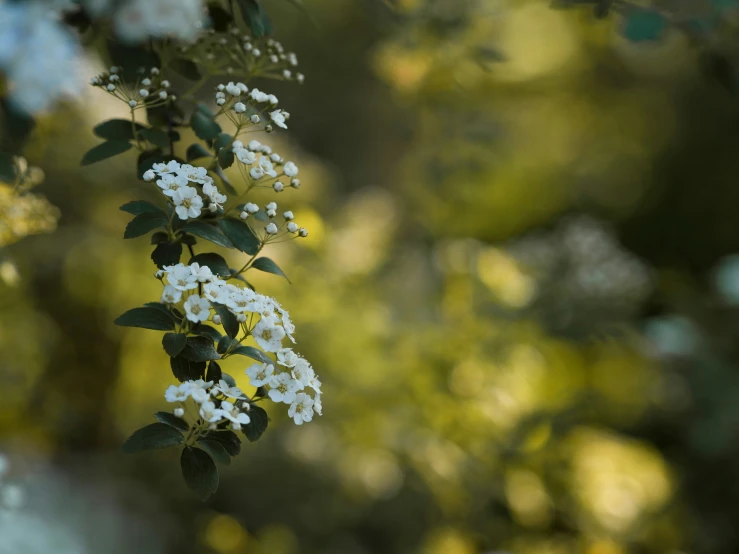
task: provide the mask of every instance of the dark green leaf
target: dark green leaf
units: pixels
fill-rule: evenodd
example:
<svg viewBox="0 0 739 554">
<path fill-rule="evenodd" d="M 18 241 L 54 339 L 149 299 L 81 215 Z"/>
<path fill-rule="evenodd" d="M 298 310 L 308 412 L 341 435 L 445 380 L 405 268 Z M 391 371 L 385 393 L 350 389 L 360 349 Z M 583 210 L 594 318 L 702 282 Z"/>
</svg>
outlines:
<svg viewBox="0 0 739 554">
<path fill-rule="evenodd" d="M 94 127 L 93 131 L 96 136 L 108 140 L 127 141 L 135 139 L 134 132 L 134 125 L 130 120 L 122 119 L 113 119 L 101 123 Z M 146 127 L 136 122 L 135 127 L 138 132 Z"/>
<path fill-rule="evenodd" d="M 249 416 L 250 420 L 249 424 L 242 426 L 242 432 L 250 442 L 254 442 L 258 440 L 267 429 L 269 419 L 265 410 L 256 405 L 251 405 L 250 410 L 247 412 Z"/>
<path fill-rule="evenodd" d="M 216 227 L 205 222 L 195 220 L 197 221 L 192 221 L 183 226 L 180 230 L 207 240 L 221 246 L 228 248 L 233 248 L 231 241 Z"/>
<path fill-rule="evenodd" d="M 196 64 L 191 60 L 183 58 L 177 58 L 169 62 L 168 66 L 174 71 L 189 80 L 194 81 L 198 81 L 201 79 L 201 75 Z"/>
<path fill-rule="evenodd" d="M 129 222 L 124 233 L 124 239 L 129 239 L 141 236 L 157 228 L 166 227 L 168 223 L 168 220 L 166 216 L 162 214 L 150 213 L 142 213 Z"/>
<path fill-rule="evenodd" d="M 230 277 L 230 271 L 226 262 L 220 255 L 213 253 L 202 253 L 204 254 L 199 254 L 191 258 L 187 264 L 191 264 L 196 262 L 203 266 L 209 267 L 211 271 L 221 277 Z"/>
<path fill-rule="evenodd" d="M 162 342 L 165 352 L 171 357 L 177 357 L 183 350 L 187 343 L 187 335 L 180 333 L 166 333 L 163 337 Z"/>
<path fill-rule="evenodd" d="M 235 159 L 234 155 L 231 149 L 229 147 L 228 149 L 224 148 L 218 154 L 218 162 L 221 168 L 225 169 L 229 167 L 234 163 Z"/>
<path fill-rule="evenodd" d="M 233 21 L 231 14 L 218 5 L 208 4 L 207 6 L 209 18 L 212 24 L 212 28 L 218 32 L 224 32 L 229 29 Z"/>
<path fill-rule="evenodd" d="M 210 361 L 208 364 L 208 368 L 205 380 L 210 381 L 217 383 L 221 380 L 222 376 L 222 371 L 218 363 L 214 361 Z"/>
<path fill-rule="evenodd" d="M 219 482 L 219 478 L 217 469 L 211 457 L 205 451 L 191 447 L 185 447 L 181 456 L 181 467 L 184 480 L 189 488 L 201 501 L 205 501 L 217 490 Z"/>
<path fill-rule="evenodd" d="M 158 244 L 152 253 L 151 258 L 159 269 L 169 265 L 175 265 L 179 262 L 182 251 L 182 245 L 178 242 L 171 243 L 169 242 L 163 242 Z"/>
<path fill-rule="evenodd" d="M 256 348 L 249 346 L 240 346 L 233 350 L 233 354 L 245 355 L 243 356 L 249 357 L 262 363 L 272 364 L 276 363 L 264 353 Z"/>
<path fill-rule="evenodd" d="M 233 339 L 228 336 L 222 336 L 219 340 L 217 347 L 217 353 L 224 354 L 228 349 L 231 344 Z"/>
<path fill-rule="evenodd" d="M 240 328 L 238 321 L 235 315 L 224 305 L 212 302 L 211 304 L 217 313 L 221 318 L 221 324 L 229 337 L 234 338 L 237 336 Z"/>
<path fill-rule="evenodd" d="M 220 133 L 214 142 L 214 149 L 218 156 L 218 160 L 220 167 L 224 169 L 230 167 L 234 162 L 234 155 L 230 144 L 233 142 L 233 137 L 226 133 Z"/>
<path fill-rule="evenodd" d="M 175 324 L 172 316 L 159 309 L 149 306 L 145 306 L 130 310 L 118 317 L 115 321 L 116 325 L 168 331 L 175 329 Z"/>
<path fill-rule="evenodd" d="M 111 63 L 120 67 L 121 78 L 125 81 L 134 81 L 141 76 L 138 72 L 138 68 L 144 68 L 161 67 L 161 61 L 158 55 L 152 50 L 148 46 L 129 44 L 119 40 L 110 39 L 106 42 Z"/>
<path fill-rule="evenodd" d="M 205 157 L 212 157 L 212 154 L 199 143 L 194 143 L 187 148 L 186 153 L 186 158 L 188 162 L 197 159 Z"/>
<path fill-rule="evenodd" d="M 159 207 L 149 202 L 141 200 L 131 201 L 123 205 L 119 209 L 122 211 L 135 215 L 140 215 L 147 213 L 156 214 L 166 218 L 166 213 Z"/>
<path fill-rule="evenodd" d="M 239 219 L 231 218 L 225 218 L 220 220 L 219 224 L 224 233 L 230 240 L 237 249 L 250 255 L 255 255 L 259 250 L 260 242 L 245 222 Z"/>
<path fill-rule="evenodd" d="M 259 1 L 255 0 L 236 0 L 240 9 L 242 17 L 244 21 L 251 31 L 253 35 L 257 38 L 270 34 L 271 30 L 271 22 Z"/>
<path fill-rule="evenodd" d="M 151 237 L 151 244 L 154 245 L 163 243 L 168 241 L 169 237 L 168 233 L 159 231 L 161 232 L 159 232 L 153 233 Z"/>
<path fill-rule="evenodd" d="M 221 127 L 212 119 L 200 111 L 194 111 L 190 120 L 190 124 L 197 137 L 203 140 L 212 140 L 216 138 L 221 131 Z"/>
<path fill-rule="evenodd" d="M 81 165 L 89 165 L 123 153 L 132 148 L 132 145 L 126 141 L 110 140 L 100 144 L 87 151 L 82 158 Z"/>
<path fill-rule="evenodd" d="M 155 128 L 144 128 L 139 132 L 140 136 L 149 142 L 153 144 L 162 148 L 169 148 L 169 138 L 168 134 L 164 130 Z"/>
<path fill-rule="evenodd" d="M 208 105 L 204 103 L 200 102 L 196 105 L 195 110 L 200 112 L 206 116 L 210 119 L 214 119 L 215 115 Z"/>
<path fill-rule="evenodd" d="M 177 322 L 181 319 L 174 315 L 167 305 L 160 302 L 149 302 L 144 305 L 144 307 L 155 309 L 163 313 L 172 319 L 172 321 Z"/>
<path fill-rule="evenodd" d="M 189 431 L 189 426 L 182 418 L 178 417 L 171 413 L 167 412 L 161 412 L 161 411 L 154 414 L 154 417 L 161 422 L 170 426 L 184 433 L 185 432 Z"/>
<path fill-rule="evenodd" d="M 182 382 L 190 380 L 194 380 L 203 379 L 206 367 L 206 362 L 197 362 L 191 361 L 181 356 L 174 358 L 170 358 L 170 364 L 173 374 L 178 380 Z"/>
<path fill-rule="evenodd" d="M 127 453 L 134 453 L 146 450 L 164 448 L 181 444 L 184 442 L 184 437 L 180 432 L 169 425 L 164 423 L 153 423 L 136 431 L 123 445 L 123 451 Z"/>
<path fill-rule="evenodd" d="M 196 334 L 203 336 L 208 337 L 215 342 L 220 340 L 222 336 L 221 333 L 214 328 L 208 325 L 200 324 L 197 328 L 192 331 Z"/>
<path fill-rule="evenodd" d="M 199 438 L 198 441 L 199 446 L 209 454 L 214 461 L 226 465 L 230 465 L 231 461 L 231 458 L 221 443 L 211 439 L 203 438 Z"/>
<path fill-rule="evenodd" d="M 214 141 L 213 146 L 214 152 L 218 153 L 224 148 L 231 145 L 231 144 L 234 139 L 234 137 L 228 134 L 223 132 L 218 134 Z"/>
<path fill-rule="evenodd" d="M 285 278 L 290 282 L 288 278 L 274 261 L 266 257 L 262 257 L 257 259 L 253 262 L 252 267 L 258 270 L 274 274 L 281 276 Z"/>
<path fill-rule="evenodd" d="M 204 437 L 210 440 L 214 440 L 222 444 L 228 454 L 233 457 L 238 455 L 241 450 L 241 442 L 238 436 L 233 431 L 228 430 L 224 431 L 210 431 Z"/>
<path fill-rule="evenodd" d="M 193 362 L 205 362 L 211 360 L 219 359 L 220 355 L 216 351 L 214 347 L 213 342 L 210 338 L 201 336 L 195 336 L 193 337 L 188 337 L 186 344 L 181 354 L 182 357 Z"/>
</svg>

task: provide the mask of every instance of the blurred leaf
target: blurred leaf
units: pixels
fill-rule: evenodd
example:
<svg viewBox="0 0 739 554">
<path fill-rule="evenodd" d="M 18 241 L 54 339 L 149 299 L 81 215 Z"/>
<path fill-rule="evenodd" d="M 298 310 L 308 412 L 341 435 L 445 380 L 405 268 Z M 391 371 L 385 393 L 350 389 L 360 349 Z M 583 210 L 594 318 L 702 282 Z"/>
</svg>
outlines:
<svg viewBox="0 0 739 554">
<path fill-rule="evenodd" d="M 183 58 L 177 58 L 168 63 L 168 67 L 180 75 L 191 81 L 199 81 L 202 77 L 196 64 L 191 60 Z"/>
<path fill-rule="evenodd" d="M 153 423 L 136 431 L 124 444 L 122 448 L 125 453 L 135 453 L 147 450 L 165 448 L 178 445 L 184 443 L 184 437 L 180 432 L 169 425 L 164 423 Z"/>
<path fill-rule="evenodd" d="M 214 149 L 218 156 L 218 160 L 220 167 L 224 169 L 230 167 L 234 162 L 234 155 L 230 145 L 233 140 L 232 136 L 226 133 L 220 133 L 214 143 Z"/>
<path fill-rule="evenodd" d="M 667 20 L 662 14 L 655 10 L 640 8 L 632 8 L 625 14 L 623 26 L 621 30 L 624 37 L 633 42 L 655 41 L 660 39 L 664 34 L 667 29 L 668 24 Z"/>
<path fill-rule="evenodd" d="M 221 182 L 223 186 L 229 194 L 236 194 L 236 190 L 228 179 L 220 166 L 216 166 L 212 171 L 217 175 Z"/>
<path fill-rule="evenodd" d="M 154 417 L 161 422 L 167 425 L 184 433 L 185 432 L 189 431 L 190 427 L 182 418 L 178 417 L 173 414 L 168 412 L 163 412 L 161 411 L 154 414 Z"/>
<path fill-rule="evenodd" d="M 278 275 L 283 277 L 290 282 L 290 281 L 284 273 L 274 261 L 266 257 L 262 257 L 255 260 L 252 265 L 253 268 L 266 272 Z"/>
<path fill-rule="evenodd" d="M 237 435 L 232 431 L 227 430 L 223 431 L 211 431 L 206 434 L 205 439 L 214 440 L 221 444 L 229 455 L 233 457 L 237 456 L 241 451 L 241 442 Z"/>
<path fill-rule="evenodd" d="M 161 129 L 153 128 L 143 128 L 139 133 L 139 135 L 149 142 L 153 144 L 162 148 L 169 148 L 170 145 L 168 133 Z"/>
<path fill-rule="evenodd" d="M 187 335 L 180 333 L 166 333 L 163 337 L 162 344 L 165 351 L 169 356 L 173 358 L 179 355 L 185 347 L 187 343 Z"/>
<path fill-rule="evenodd" d="M 206 116 L 210 119 L 214 119 L 215 115 L 208 105 L 202 102 L 200 102 L 196 105 L 195 110 L 200 112 Z"/>
<path fill-rule="evenodd" d="M 210 456 L 205 452 L 197 448 L 189 447 L 185 447 L 181 456 L 181 467 L 184 480 L 189 488 L 201 501 L 205 501 L 217 490 L 219 481 L 218 472 L 214 462 Z"/>
<path fill-rule="evenodd" d="M 236 0 L 244 21 L 251 31 L 254 36 L 258 38 L 262 37 L 271 33 L 271 22 L 261 4 L 258 0 Z"/>
<path fill-rule="evenodd" d="M 146 128 L 142 125 L 137 123 L 133 124 L 131 120 L 123 119 L 112 119 L 101 123 L 93 128 L 93 133 L 99 137 L 108 140 L 118 140 L 127 141 L 136 139 L 133 132 L 134 124 L 138 132 Z"/>
<path fill-rule="evenodd" d="M 221 277 L 230 277 L 230 271 L 226 262 L 221 255 L 213 253 L 202 253 L 191 258 L 187 264 L 191 264 L 196 262 L 203 266 L 209 267 L 211 271 Z"/>
<path fill-rule="evenodd" d="M 257 405 L 251 405 L 248 414 L 250 418 L 249 424 L 242 426 L 242 432 L 250 442 L 254 442 L 258 440 L 267 429 L 269 420 L 266 411 Z"/>
<path fill-rule="evenodd" d="M 221 443 L 214 440 L 201 437 L 197 441 L 200 446 L 204 450 L 210 455 L 212 459 L 219 463 L 226 465 L 230 465 L 231 461 L 231 458 Z"/>
<path fill-rule="evenodd" d="M 143 213 L 137 216 L 127 224 L 124 234 L 124 239 L 136 238 L 145 234 L 157 228 L 168 226 L 168 219 L 162 212 L 161 214 L 153 213 Z"/>
<path fill-rule="evenodd" d="M 118 40 L 111 39 L 107 41 L 107 46 L 110 59 L 113 65 L 119 66 L 119 73 L 125 81 L 136 81 L 141 75 L 138 71 L 139 68 L 145 68 L 147 72 L 153 67 L 161 67 L 161 61 L 158 55 L 147 47 L 124 43 Z"/>
<path fill-rule="evenodd" d="M 187 337 L 186 345 L 181 353 L 181 357 L 193 362 L 205 362 L 211 360 L 220 359 L 221 356 L 217 353 L 214 347 L 213 342 L 209 337 L 197 336 Z"/>
<path fill-rule="evenodd" d="M 228 336 L 234 339 L 238 334 L 240 326 L 236 317 L 226 306 L 215 302 L 211 302 L 212 307 L 221 318 L 221 323 Z"/>
<path fill-rule="evenodd" d="M 128 311 L 117 318 L 114 323 L 120 326 L 136 327 L 155 330 L 163 330 L 165 331 L 174 330 L 175 326 L 173 318 L 169 315 L 161 310 L 151 306 L 146 306 L 135 308 Z"/>
<path fill-rule="evenodd" d="M 256 255 L 260 247 L 260 242 L 245 222 L 239 219 L 231 218 L 225 218 L 220 220 L 219 224 L 224 233 L 230 240 L 237 249 L 250 255 Z M 230 271 L 227 275 L 230 276 Z"/>
<path fill-rule="evenodd" d="M 157 214 L 166 218 L 166 213 L 159 207 L 147 201 L 138 200 L 136 201 L 131 201 L 123 205 L 119 209 L 122 211 L 135 215 L 140 215 L 146 213 Z"/>
<path fill-rule="evenodd" d="M 186 158 L 188 162 L 197 159 L 205 157 L 210 157 L 213 155 L 204 147 L 198 143 L 194 143 L 187 148 L 186 153 Z"/>
<path fill-rule="evenodd" d="M 16 169 L 15 164 L 13 159 L 13 155 L 5 152 L 0 152 L 0 180 L 4 181 L 8 183 L 13 183 L 16 178 Z"/>
<path fill-rule="evenodd" d="M 182 232 L 186 232 L 214 243 L 227 248 L 233 248 L 233 244 L 229 240 L 218 228 L 203 221 L 196 220 L 188 223 L 180 229 Z"/>
<path fill-rule="evenodd" d="M 178 380 L 182 382 L 190 380 L 194 380 L 203 379 L 206 367 L 206 362 L 193 362 L 181 356 L 174 358 L 170 358 L 170 364 L 173 374 Z"/>
<path fill-rule="evenodd" d="M 128 141 L 111 140 L 102 143 L 94 147 L 86 152 L 83 157 L 81 163 L 82 166 L 93 164 L 125 152 L 132 148 L 132 146 Z"/>
<path fill-rule="evenodd" d="M 221 7 L 213 4 L 208 4 L 207 8 L 209 17 L 212 24 L 212 28 L 218 32 L 224 32 L 228 30 L 232 23 L 233 19 L 230 13 Z"/>
<path fill-rule="evenodd" d="M 197 110 L 192 113 L 190 124 L 197 137 L 203 140 L 212 140 L 216 138 L 221 131 L 221 127 L 211 118 L 199 111 Z"/>
<path fill-rule="evenodd" d="M 172 265 L 179 263 L 183 248 L 181 243 L 177 242 L 170 242 L 166 241 L 158 244 L 151 254 L 151 258 L 158 268 L 162 270 L 165 266 Z"/>
<path fill-rule="evenodd" d="M 237 354 L 252 358 L 253 359 L 260 362 L 270 364 L 276 363 L 264 353 L 256 348 L 249 346 L 238 346 L 232 353 Z"/>
<path fill-rule="evenodd" d="M 720 52 L 714 51 L 709 51 L 702 56 L 701 60 L 703 71 L 707 77 L 714 79 L 729 92 L 733 94 L 737 92 L 739 80 L 733 64 L 729 57 Z"/>
<path fill-rule="evenodd" d="M 208 363 L 208 368 L 205 380 L 210 381 L 217 383 L 221 380 L 222 376 L 222 371 L 219 364 L 213 360 Z"/>
</svg>

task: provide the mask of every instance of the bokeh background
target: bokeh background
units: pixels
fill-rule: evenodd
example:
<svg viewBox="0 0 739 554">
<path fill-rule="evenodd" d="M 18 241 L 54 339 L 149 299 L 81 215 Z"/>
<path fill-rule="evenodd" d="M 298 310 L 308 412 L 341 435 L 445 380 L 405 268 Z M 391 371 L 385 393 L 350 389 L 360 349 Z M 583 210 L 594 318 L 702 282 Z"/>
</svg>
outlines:
<svg viewBox="0 0 739 554">
<path fill-rule="evenodd" d="M 617 11 L 599 19 L 591 7 L 562 9 L 538 0 L 307 0 L 302 4 L 267 2 L 277 38 L 299 54 L 306 85 L 264 84 L 292 114 L 290 133 L 271 137 L 270 144 L 300 164 L 302 188 L 277 198 L 311 232 L 308 239 L 279 246 L 271 253 L 295 284 L 265 274 L 253 277 L 256 287 L 281 299 L 297 326 L 298 347 L 314 365 L 324 384 L 324 416 L 298 428 L 274 409 L 268 433 L 221 472 L 221 489 L 206 505 L 193 498 L 181 481 L 175 450 L 124 456 L 119 446 L 132 431 L 152 420 L 172 379 L 158 333 L 113 326 L 117 314 L 160 296 L 147 239 L 121 240 L 127 217 L 117 206 L 147 193 L 133 174 L 133 153 L 87 167 L 78 165 L 82 154 L 97 142 L 91 126 L 126 112 L 95 90 L 38 121 L 25 152 L 30 164 L 43 168 L 47 179 L 35 189 L 60 210 L 57 230 L 14 242 L 0 251 L 0 449 L 13 464 L 4 481 L 22 486 L 24 499 L 13 513 L 0 511 L 0 553 L 407 554 L 566 554 L 706 554 L 739 552 L 739 262 L 731 255 L 739 251 L 739 105 L 732 91 L 733 70 L 682 29 L 626 20 Z M 711 46 L 733 52 L 733 7 L 707 3 L 683 4 L 712 23 Z M 89 75 L 97 73 L 106 62 L 89 54 Z M 235 362 L 225 368 L 244 385 L 243 368 Z"/>
</svg>

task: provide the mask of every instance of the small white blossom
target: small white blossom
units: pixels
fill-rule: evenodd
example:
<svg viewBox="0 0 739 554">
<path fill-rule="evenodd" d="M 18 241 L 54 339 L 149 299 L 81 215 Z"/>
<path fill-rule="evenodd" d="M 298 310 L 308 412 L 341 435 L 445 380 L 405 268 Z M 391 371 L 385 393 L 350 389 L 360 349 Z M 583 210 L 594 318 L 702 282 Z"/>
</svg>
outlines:
<svg viewBox="0 0 739 554">
<path fill-rule="evenodd" d="M 188 180 L 185 176 L 179 175 L 175 175 L 171 173 L 166 173 L 161 175 L 161 178 L 156 181 L 157 186 L 161 189 L 164 195 L 173 198 L 177 191 L 183 187 L 187 187 Z"/>
<path fill-rule="evenodd" d="M 277 324 L 276 318 L 272 317 L 262 317 L 252 331 L 254 337 L 259 346 L 264 350 L 268 352 L 276 352 L 282 348 L 281 342 L 286 334 L 284 329 Z"/>
<path fill-rule="evenodd" d="M 277 356 L 278 362 L 282 365 L 290 368 L 294 367 L 300 358 L 291 348 L 283 348 L 277 352 Z"/>
<path fill-rule="evenodd" d="M 288 161 L 283 167 L 283 171 L 286 176 L 291 177 L 295 177 L 298 173 L 298 169 L 296 165 L 291 161 Z"/>
<path fill-rule="evenodd" d="M 284 189 L 284 184 L 278 181 L 273 184 L 273 190 L 275 190 L 275 192 L 282 192 Z"/>
<path fill-rule="evenodd" d="M 308 230 L 305 228 L 300 228 L 298 232 L 299 236 L 302 237 L 307 237 L 308 235 Z"/>
<path fill-rule="evenodd" d="M 249 172 L 250 177 L 255 180 L 259 180 L 260 179 L 264 176 L 264 172 L 262 168 L 260 167 L 252 167 Z"/>
<path fill-rule="evenodd" d="M 269 114 L 273 122 L 278 126 L 284 129 L 287 129 L 287 126 L 285 122 L 286 119 L 281 110 L 275 110 Z"/>
<path fill-rule="evenodd" d="M 184 305 L 187 319 L 195 323 L 207 321 L 210 316 L 210 304 L 208 300 L 196 294 L 192 294 L 186 301 Z"/>
<path fill-rule="evenodd" d="M 257 387 L 263 386 L 269 383 L 274 373 L 274 365 L 263 363 L 255 363 L 245 370 L 246 375 L 248 375 L 252 386 Z"/>
<path fill-rule="evenodd" d="M 183 220 L 190 218 L 196 218 L 200 216 L 203 205 L 203 199 L 197 194 L 197 190 L 193 187 L 186 186 L 178 189 L 175 193 L 172 198 L 176 207 L 175 210 L 179 218 Z"/>
<path fill-rule="evenodd" d="M 163 100 L 167 98 L 168 95 L 166 91 L 160 91 L 159 96 L 159 98 Z"/>
<path fill-rule="evenodd" d="M 222 420 L 223 414 L 222 410 L 216 409 L 215 404 L 211 401 L 206 401 L 201 404 L 200 411 L 200 416 L 206 421 L 212 423 L 216 423 Z"/>
<path fill-rule="evenodd" d="M 151 181 L 155 179 L 156 175 L 153 170 L 147 170 L 143 175 L 143 179 L 146 181 Z"/>
<path fill-rule="evenodd" d="M 255 114 L 250 117 L 250 122 L 253 124 L 258 124 L 260 121 L 260 117 L 257 115 Z"/>
<path fill-rule="evenodd" d="M 311 397 L 304 393 L 297 394 L 288 411 L 288 415 L 293 418 L 294 421 L 298 426 L 305 422 L 310 422 L 313 417 L 313 411 L 314 401 Z"/>
<path fill-rule="evenodd" d="M 140 97 L 143 98 L 147 98 L 149 95 L 150 94 L 148 90 L 146 89 L 140 89 L 139 92 Z"/>
<path fill-rule="evenodd" d="M 278 228 L 276 224 L 272 222 L 270 222 L 265 228 L 265 230 L 268 234 L 273 235 L 277 233 L 278 232 Z"/>
<path fill-rule="evenodd" d="M 223 204 L 227 199 L 226 195 L 221 194 L 218 190 L 216 186 L 210 183 L 205 183 L 202 188 L 203 193 L 208 197 L 211 203 L 211 206 L 222 207 Z"/>
<path fill-rule="evenodd" d="M 136 100 L 132 99 L 130 101 L 129 99 L 128 105 L 133 108 L 137 106 L 138 102 Z"/>
<path fill-rule="evenodd" d="M 174 385 L 170 385 L 165 392 L 165 400 L 170 403 L 183 402 L 190 396 L 190 386 L 188 382 L 186 382 L 178 386 Z"/>
<path fill-rule="evenodd" d="M 289 404 L 295 400 L 297 388 L 297 384 L 288 373 L 280 373 L 273 376 L 269 383 L 270 389 L 268 393 L 269 397 L 275 402 L 282 402 Z"/>
<path fill-rule="evenodd" d="M 180 291 L 184 291 L 197 288 L 197 278 L 192 273 L 189 267 L 181 263 L 174 266 L 166 266 L 165 270 L 167 273 L 167 279 L 170 285 Z"/>
<path fill-rule="evenodd" d="M 161 298 L 161 303 L 173 304 L 179 302 L 181 298 L 182 294 L 181 290 L 176 289 L 173 285 L 165 285 Z"/>
<path fill-rule="evenodd" d="M 220 380 L 218 384 L 214 388 L 226 396 L 232 398 L 240 398 L 243 394 L 242 390 L 237 387 L 231 387 L 226 380 Z"/>
</svg>

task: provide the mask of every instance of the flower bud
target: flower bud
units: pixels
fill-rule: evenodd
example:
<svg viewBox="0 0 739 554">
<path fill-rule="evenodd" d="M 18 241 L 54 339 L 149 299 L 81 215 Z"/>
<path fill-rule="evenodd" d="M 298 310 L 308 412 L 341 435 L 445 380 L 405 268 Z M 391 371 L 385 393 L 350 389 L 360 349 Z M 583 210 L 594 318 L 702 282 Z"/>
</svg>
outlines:
<svg viewBox="0 0 739 554">
<path fill-rule="evenodd" d="M 273 188 L 275 191 L 276 192 L 282 192 L 284 189 L 284 184 L 278 181 L 273 184 Z"/>
<path fill-rule="evenodd" d="M 272 222 L 266 226 L 265 230 L 268 234 L 273 235 L 277 233 L 278 229 L 276 225 Z"/>
<path fill-rule="evenodd" d="M 238 314 L 237 317 L 237 321 L 241 323 L 247 322 L 246 321 L 246 316 L 243 314 Z"/>
<path fill-rule="evenodd" d="M 119 69 L 117 66 L 111 66 L 109 70 L 109 71 L 111 74 L 115 74 L 118 73 Z"/>
<path fill-rule="evenodd" d="M 250 117 L 250 122 L 253 124 L 258 124 L 260 121 L 260 119 L 258 115 L 255 114 Z"/>
<path fill-rule="evenodd" d="M 291 221 L 287 224 L 287 228 L 288 232 L 293 233 L 294 233 L 298 231 L 298 226 L 295 222 Z"/>
<path fill-rule="evenodd" d="M 155 179 L 156 175 L 153 170 L 149 169 L 143 174 L 143 179 L 146 181 L 151 181 Z"/>
<path fill-rule="evenodd" d="M 111 84 L 108 84 L 106 88 L 107 91 L 112 92 L 116 90 L 116 89 L 115 85 Z"/>
<path fill-rule="evenodd" d="M 246 211 L 242 211 L 239 215 L 239 218 L 242 220 L 246 220 L 249 216 L 249 215 Z"/>
<path fill-rule="evenodd" d="M 156 67 L 152 67 L 150 71 L 150 72 L 152 75 L 156 75 L 159 74 L 159 69 Z"/>
<path fill-rule="evenodd" d="M 247 110 L 245 104 L 238 102 L 234 105 L 234 109 L 236 113 L 243 113 Z"/>
<path fill-rule="evenodd" d="M 167 88 L 171 85 L 170 84 L 168 80 L 164 80 L 160 82 L 162 83 L 161 84 L 162 88 Z"/>
<path fill-rule="evenodd" d="M 155 274 L 155 278 L 160 279 L 162 279 L 164 275 L 164 271 L 162 270 L 158 270 Z"/>
<path fill-rule="evenodd" d="M 294 215 L 292 211 L 287 211 L 283 213 L 283 217 L 288 221 L 290 221 L 294 219 Z"/>
<path fill-rule="evenodd" d="M 303 228 L 300 228 L 298 232 L 299 236 L 303 237 L 307 237 L 308 236 L 308 232 L 307 229 Z"/>
<path fill-rule="evenodd" d="M 216 100 L 216 104 L 220 106 L 224 105 L 226 102 L 227 101 L 223 98 L 220 98 Z"/>
<path fill-rule="evenodd" d="M 148 90 L 146 89 L 140 89 L 139 91 L 139 95 L 143 98 L 147 98 L 149 95 L 150 94 Z"/>
<path fill-rule="evenodd" d="M 266 124 L 265 127 L 265 132 L 270 133 L 273 131 L 273 128 L 271 124 Z"/>
<path fill-rule="evenodd" d="M 212 319 L 212 320 L 215 325 L 220 325 L 222 322 L 222 320 L 220 316 L 218 315 L 214 315 Z"/>
<path fill-rule="evenodd" d="M 215 423 L 210 423 L 208 427 L 208 429 L 214 431 L 218 429 L 217 424 Z"/>
<path fill-rule="evenodd" d="M 150 86 L 151 84 L 151 80 L 148 78 L 146 78 L 142 80 L 141 83 L 143 86 Z"/>
<path fill-rule="evenodd" d="M 211 213 L 215 213 L 217 211 L 217 207 L 216 204 L 210 203 L 212 204 L 209 204 L 208 208 Z"/>
<path fill-rule="evenodd" d="M 164 100 L 165 99 L 167 98 L 167 92 L 165 91 L 161 91 L 159 94 L 160 99 Z"/>
<path fill-rule="evenodd" d="M 174 415 L 179 418 L 183 418 L 185 414 L 185 412 L 183 408 L 176 408 L 174 411 Z"/>
<path fill-rule="evenodd" d="M 136 107 L 138 103 L 136 100 L 131 99 L 128 103 L 128 105 L 132 108 Z"/>
<path fill-rule="evenodd" d="M 291 182 L 291 187 L 296 189 L 300 187 L 300 183 L 299 179 L 292 179 Z"/>
</svg>

